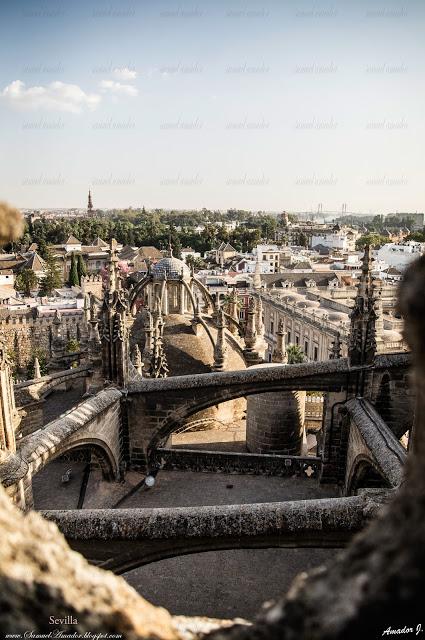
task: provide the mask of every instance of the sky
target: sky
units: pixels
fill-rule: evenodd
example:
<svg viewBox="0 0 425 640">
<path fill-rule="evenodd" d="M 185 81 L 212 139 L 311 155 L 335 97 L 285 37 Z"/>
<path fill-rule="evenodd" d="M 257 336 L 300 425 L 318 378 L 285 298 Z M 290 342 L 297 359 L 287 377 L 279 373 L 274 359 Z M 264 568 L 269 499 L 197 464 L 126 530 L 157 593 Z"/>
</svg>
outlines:
<svg viewBox="0 0 425 640">
<path fill-rule="evenodd" d="M 22 208 L 85 207 L 88 188 L 92 189 L 94 207 L 193 208 L 307 211 L 341 211 L 343 203 L 349 212 L 425 211 L 424 149 L 425 77 L 425 1 L 303 0 L 203 0 L 193 1 L 120 0 L 18 0 L 0 3 L 0 198 Z"/>
</svg>

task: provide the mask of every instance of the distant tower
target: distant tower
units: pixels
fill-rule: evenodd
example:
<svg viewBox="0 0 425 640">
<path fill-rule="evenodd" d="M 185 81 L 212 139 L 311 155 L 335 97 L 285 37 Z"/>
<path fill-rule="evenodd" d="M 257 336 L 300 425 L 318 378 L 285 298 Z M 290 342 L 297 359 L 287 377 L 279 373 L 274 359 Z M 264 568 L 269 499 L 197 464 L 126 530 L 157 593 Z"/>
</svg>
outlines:
<svg viewBox="0 0 425 640">
<path fill-rule="evenodd" d="M 253 285 L 254 289 L 258 290 L 261 289 L 261 265 L 259 259 L 259 254 L 257 251 L 257 260 L 256 260 L 254 276 L 253 281 Z"/>
<path fill-rule="evenodd" d="M 89 190 L 88 195 L 88 199 L 87 212 L 88 216 L 93 216 L 93 206 L 92 201 L 91 190 Z"/>
<path fill-rule="evenodd" d="M 289 217 L 287 212 L 285 211 L 284 210 L 281 216 L 283 226 L 288 227 L 289 225 Z"/>
</svg>

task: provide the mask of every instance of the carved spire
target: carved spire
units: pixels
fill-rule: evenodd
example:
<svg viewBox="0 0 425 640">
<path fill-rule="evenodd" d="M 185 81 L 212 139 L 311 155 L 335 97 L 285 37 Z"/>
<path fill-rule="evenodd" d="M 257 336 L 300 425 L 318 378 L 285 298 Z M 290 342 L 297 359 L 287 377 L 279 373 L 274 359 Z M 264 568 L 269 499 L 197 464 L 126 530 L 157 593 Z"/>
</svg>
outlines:
<svg viewBox="0 0 425 640">
<path fill-rule="evenodd" d="M 214 371 L 220 371 L 224 370 L 225 366 L 226 356 L 227 347 L 225 339 L 225 319 L 224 312 L 221 307 L 218 312 L 216 321 L 217 333 L 217 337 L 214 349 L 214 363 L 212 367 Z"/>
<path fill-rule="evenodd" d="M 86 294 L 84 297 L 84 305 L 83 309 L 84 317 L 85 322 L 88 323 L 90 319 L 90 300 L 89 295 Z"/>
<path fill-rule="evenodd" d="M 169 369 L 165 352 L 163 348 L 163 340 L 162 335 L 164 322 L 163 324 L 162 316 L 159 316 L 154 330 L 153 347 L 153 354 L 150 375 L 155 378 L 164 378 L 168 376 Z"/>
<path fill-rule="evenodd" d="M 286 349 L 286 333 L 284 329 L 284 323 L 281 318 L 278 325 L 278 329 L 276 335 L 276 346 L 273 351 L 272 358 L 272 362 L 276 363 L 287 364 L 288 360 L 288 357 Z"/>
<path fill-rule="evenodd" d="M 122 387 L 126 386 L 128 378 L 129 348 L 127 320 L 127 314 L 129 309 L 128 298 L 128 290 L 122 288 L 118 267 L 117 243 L 115 239 L 111 239 L 110 244 L 109 269 L 109 281 L 108 286 L 104 293 L 104 298 L 102 308 L 101 338 L 102 344 L 102 359 L 105 379 L 116 382 Z"/>
<path fill-rule="evenodd" d="M 374 296 L 374 288 L 372 274 L 372 246 L 366 246 L 362 262 L 362 270 L 357 289 L 354 307 L 351 314 L 351 324 L 349 348 L 349 355 L 350 363 L 354 365 L 369 364 L 373 362 L 376 351 L 376 322 L 377 316 L 375 308 L 376 299 Z"/>
<path fill-rule="evenodd" d="M 117 241 L 113 237 L 110 242 L 109 270 L 109 277 L 108 288 L 110 293 L 112 293 L 116 290 L 120 288 L 118 268 Z"/>
<path fill-rule="evenodd" d="M 330 359 L 338 359 L 342 357 L 342 346 L 340 337 L 340 333 L 338 332 L 332 344 L 332 349 L 330 355 Z"/>
<path fill-rule="evenodd" d="M 239 324 L 238 309 L 238 300 L 235 286 L 231 292 L 228 305 L 229 313 L 234 322 L 230 322 L 229 327 L 230 332 L 235 335 L 238 331 L 237 324 Z"/>
<path fill-rule="evenodd" d="M 261 296 L 260 294 L 256 300 L 256 327 L 257 335 L 261 337 L 264 335 L 263 311 L 263 305 Z"/>
<path fill-rule="evenodd" d="M 247 314 L 247 319 L 245 333 L 244 337 L 247 350 L 251 350 L 252 351 L 256 343 L 257 335 L 255 325 L 255 301 L 252 296 L 249 301 L 248 309 Z"/>
<path fill-rule="evenodd" d="M 145 341 L 144 346 L 142 357 L 144 364 L 149 366 L 150 364 L 153 353 L 153 319 L 152 314 L 149 310 L 145 310 L 145 315 L 143 328 L 144 328 Z"/>
<path fill-rule="evenodd" d="M 136 369 L 141 376 L 142 374 L 143 364 L 140 349 L 138 344 L 136 344 L 134 348 L 133 355 L 133 364 Z"/>
</svg>

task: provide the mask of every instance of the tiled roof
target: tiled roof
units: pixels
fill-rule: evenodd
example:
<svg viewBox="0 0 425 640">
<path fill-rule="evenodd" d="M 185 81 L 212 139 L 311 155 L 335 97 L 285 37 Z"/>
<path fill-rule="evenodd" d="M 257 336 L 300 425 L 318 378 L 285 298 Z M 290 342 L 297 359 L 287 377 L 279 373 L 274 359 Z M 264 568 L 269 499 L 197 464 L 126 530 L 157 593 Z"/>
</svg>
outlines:
<svg viewBox="0 0 425 640">
<path fill-rule="evenodd" d="M 70 235 L 65 243 L 66 245 L 71 244 L 76 244 L 80 245 L 82 243 L 77 239 L 74 237 L 76 236 Z"/>
</svg>

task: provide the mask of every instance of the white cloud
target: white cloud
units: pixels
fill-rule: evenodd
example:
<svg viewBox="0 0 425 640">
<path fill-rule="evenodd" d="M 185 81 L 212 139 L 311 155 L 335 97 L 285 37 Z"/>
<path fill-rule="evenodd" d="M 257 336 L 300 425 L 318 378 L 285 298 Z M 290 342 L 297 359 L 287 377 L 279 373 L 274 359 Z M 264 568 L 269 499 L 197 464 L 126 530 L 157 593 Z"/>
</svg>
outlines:
<svg viewBox="0 0 425 640">
<path fill-rule="evenodd" d="M 44 86 L 38 86 L 26 87 L 25 83 L 19 80 L 15 80 L 3 89 L 0 94 L 0 99 L 15 108 L 26 110 L 40 109 L 52 111 L 62 111 L 74 113 L 81 113 L 85 108 L 92 110 L 96 108 L 101 99 L 99 95 L 86 93 L 77 85 L 56 81 Z"/>
<path fill-rule="evenodd" d="M 130 96 L 134 96 L 138 95 L 138 91 L 136 87 L 128 84 L 123 84 L 119 82 L 112 80 L 104 80 L 99 83 L 99 85 L 102 91 L 106 92 L 110 92 L 114 94 L 122 94 Z"/>
<path fill-rule="evenodd" d="M 127 67 L 124 67 L 120 68 L 115 68 L 113 71 L 114 76 L 119 79 L 128 81 L 135 80 L 137 76 L 137 72 L 135 70 L 131 70 Z"/>
</svg>

